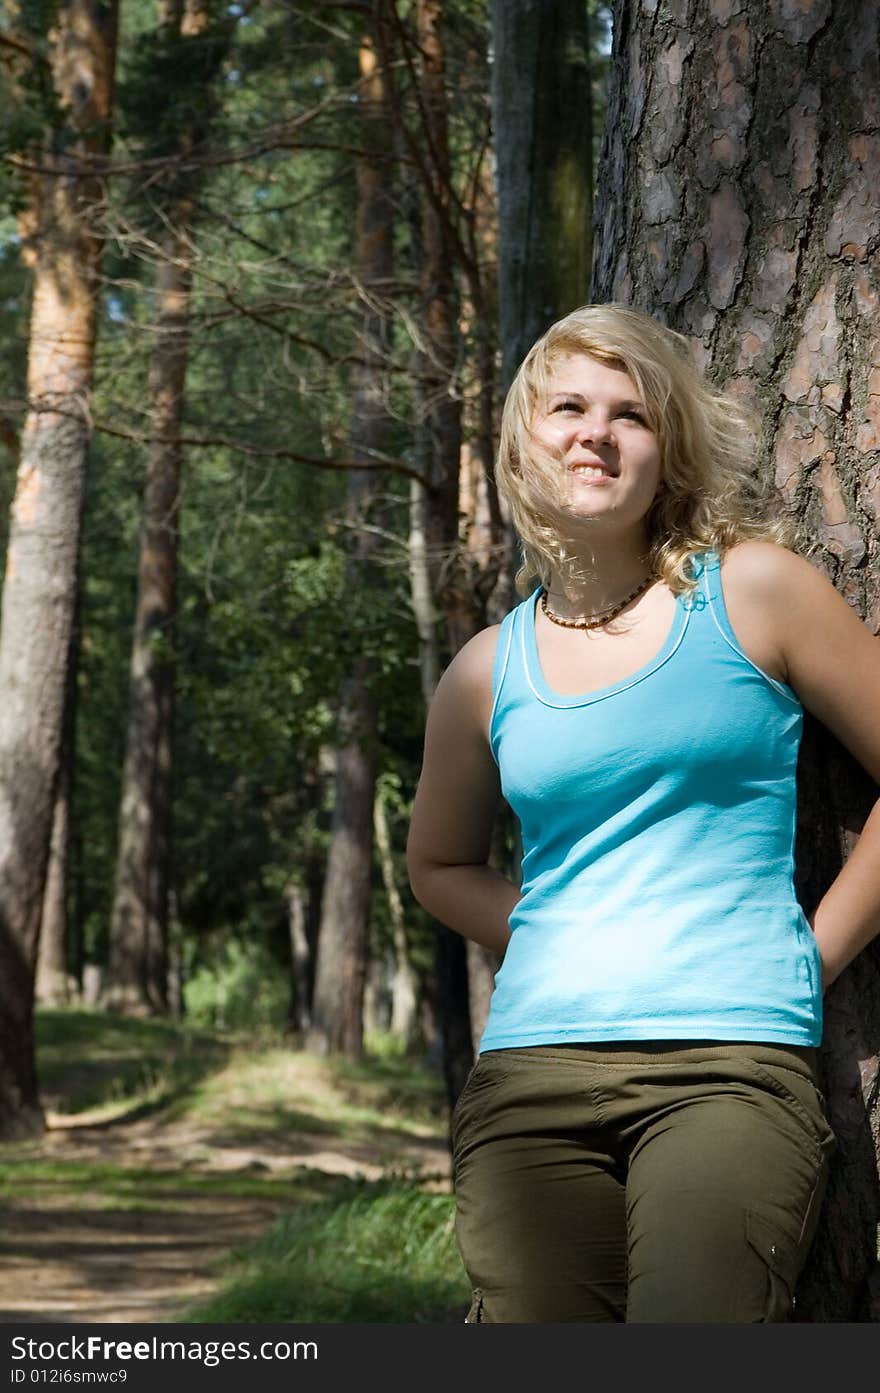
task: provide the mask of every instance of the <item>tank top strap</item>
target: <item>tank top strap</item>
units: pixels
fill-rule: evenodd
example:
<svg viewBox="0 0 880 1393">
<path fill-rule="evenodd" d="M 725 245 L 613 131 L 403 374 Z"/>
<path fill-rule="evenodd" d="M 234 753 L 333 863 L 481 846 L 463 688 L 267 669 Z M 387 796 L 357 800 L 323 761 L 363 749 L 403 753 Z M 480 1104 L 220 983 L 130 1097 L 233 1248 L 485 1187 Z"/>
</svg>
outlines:
<svg viewBox="0 0 880 1393">
<path fill-rule="evenodd" d="M 492 677 L 493 709 L 497 705 L 501 690 L 508 668 L 513 640 L 517 614 L 521 606 L 517 606 L 505 615 L 500 625 L 494 660 Z"/>
<path fill-rule="evenodd" d="M 694 571 L 698 578 L 698 585 L 693 595 L 692 606 L 699 614 L 696 631 L 702 628 L 708 637 L 721 638 L 733 654 L 760 675 L 776 691 L 798 705 L 799 699 L 791 687 L 775 679 L 756 665 L 744 651 L 730 621 L 723 590 L 721 571 L 721 556 L 716 550 L 710 550 L 693 556 Z"/>
<path fill-rule="evenodd" d="M 497 763 L 498 756 L 497 747 L 498 723 L 505 710 L 521 693 L 525 681 L 522 669 L 522 630 L 528 606 L 534 602 L 534 594 L 522 601 L 505 615 L 500 625 L 493 666 L 492 683 L 493 700 L 489 724 L 490 746 Z"/>
</svg>

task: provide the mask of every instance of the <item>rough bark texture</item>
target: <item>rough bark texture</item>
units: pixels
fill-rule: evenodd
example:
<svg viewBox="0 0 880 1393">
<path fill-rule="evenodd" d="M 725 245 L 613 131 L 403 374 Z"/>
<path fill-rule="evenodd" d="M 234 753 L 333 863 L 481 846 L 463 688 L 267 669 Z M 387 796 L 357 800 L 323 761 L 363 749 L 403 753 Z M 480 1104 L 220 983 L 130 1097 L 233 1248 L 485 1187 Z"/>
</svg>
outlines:
<svg viewBox="0 0 880 1393">
<path fill-rule="evenodd" d="M 37 944 L 59 766 L 67 666 L 73 623 L 96 317 L 97 275 L 101 245 L 89 215 L 98 191 L 94 181 L 81 175 L 90 157 L 105 148 L 111 104 L 116 25 L 116 5 L 71 0 L 58 6 L 56 24 L 49 36 L 50 67 L 64 122 L 40 156 L 43 167 L 53 170 L 35 181 L 34 285 L 28 363 L 28 400 L 8 546 L 0 643 L 0 1079 L 0 1137 L 28 1136 L 43 1127 L 33 1056 L 32 1011 Z"/>
<path fill-rule="evenodd" d="M 500 230 L 499 303 L 503 387 L 505 391 L 528 348 L 551 323 L 586 300 L 590 263 L 589 235 L 592 177 L 592 113 L 586 3 L 582 0 L 492 0 L 492 91 Z"/>
<path fill-rule="evenodd" d="M 878 9 L 870 0 L 772 0 L 759 7 L 736 0 L 644 0 L 640 5 L 623 0 L 616 6 L 613 70 L 597 200 L 592 299 L 618 300 L 646 310 L 688 335 L 711 377 L 758 409 L 768 447 L 760 466 L 774 476 L 782 505 L 801 521 L 801 549 L 830 577 L 875 633 L 880 629 L 880 464 L 880 286 L 876 211 L 880 194 Z M 828 995 L 822 1056 L 832 1122 L 840 1144 L 819 1236 L 798 1294 L 798 1319 L 814 1321 L 877 1319 L 878 1099 L 880 1092 L 880 959 L 875 945 L 842 976 Z M 809 722 L 799 769 L 798 892 L 809 913 L 842 863 L 876 792 L 826 732 Z"/>
<path fill-rule="evenodd" d="M 359 655 L 341 692 L 335 799 L 320 926 L 308 1048 L 322 1054 L 337 1052 L 356 1059 L 363 1050 L 363 999 L 369 948 L 369 920 L 373 841 L 373 810 L 377 757 L 377 717 L 372 660 Z M 392 264 L 392 218 L 386 158 L 389 130 L 383 72 L 377 62 L 374 34 L 367 32 L 360 48 L 362 138 L 366 153 L 357 160 L 358 206 L 355 255 L 359 279 L 364 289 L 362 364 L 356 371 L 351 423 L 352 459 L 367 462 L 383 451 L 387 438 L 386 374 L 388 317 L 381 298 L 390 280 Z M 349 481 L 347 513 L 351 536 L 357 539 L 348 565 L 348 583 L 352 592 L 360 587 L 376 537 L 363 527 L 381 482 L 381 471 L 353 470 Z"/>
</svg>

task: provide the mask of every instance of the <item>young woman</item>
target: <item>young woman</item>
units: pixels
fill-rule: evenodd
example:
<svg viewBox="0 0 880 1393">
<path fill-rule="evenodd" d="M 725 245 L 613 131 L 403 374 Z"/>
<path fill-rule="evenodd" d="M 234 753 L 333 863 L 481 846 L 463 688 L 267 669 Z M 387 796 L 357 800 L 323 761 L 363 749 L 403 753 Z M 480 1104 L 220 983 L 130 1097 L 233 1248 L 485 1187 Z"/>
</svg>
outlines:
<svg viewBox="0 0 880 1393">
<path fill-rule="evenodd" d="M 469 1320 L 489 1322 L 740 1322 L 785 1320 L 815 1227 L 834 1141 L 817 1087 L 816 1054 L 822 1031 L 822 992 L 880 928 L 880 803 L 870 816 L 856 850 L 808 923 L 794 895 L 795 773 L 804 706 L 815 714 L 880 782 L 880 645 L 827 580 L 785 545 L 782 525 L 763 520 L 750 470 L 755 445 L 744 412 L 699 377 L 684 339 L 631 309 L 607 305 L 582 308 L 554 325 L 531 350 L 508 392 L 497 471 L 523 545 L 522 604 L 466 645 L 445 671 L 432 703 L 407 853 L 413 892 L 439 921 L 503 955 L 479 1057 L 456 1107 L 453 1135 L 458 1240 L 475 1294 Z M 521 888 L 487 865 L 493 820 L 502 795 L 520 820 L 523 847 Z"/>
</svg>

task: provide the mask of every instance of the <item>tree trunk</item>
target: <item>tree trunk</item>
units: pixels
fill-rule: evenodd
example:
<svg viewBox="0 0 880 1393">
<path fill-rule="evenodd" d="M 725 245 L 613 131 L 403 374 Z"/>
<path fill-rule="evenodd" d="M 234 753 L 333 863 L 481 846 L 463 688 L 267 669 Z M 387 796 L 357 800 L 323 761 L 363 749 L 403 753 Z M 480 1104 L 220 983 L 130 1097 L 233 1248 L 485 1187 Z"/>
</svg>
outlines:
<svg viewBox="0 0 880 1393">
<path fill-rule="evenodd" d="M 155 310 L 149 392 L 151 442 L 149 447 L 129 685 L 129 713 L 118 825 L 118 845 L 105 1001 L 111 1008 L 131 1014 L 162 1014 L 168 1010 L 168 932 L 172 837 L 173 744 L 179 517 L 183 459 L 181 439 L 188 360 L 196 204 L 200 176 L 197 169 L 169 174 L 173 191 L 166 196 L 165 233 L 159 240 L 161 258 L 155 272 Z M 183 43 L 203 37 L 208 21 L 206 0 L 162 0 L 162 29 Z M 214 105 L 206 92 L 200 119 L 180 131 L 179 152 L 182 156 L 205 140 L 210 130 Z M 235 20 L 229 20 L 223 37 L 210 48 L 210 64 L 201 67 L 200 81 L 214 81 L 232 37 Z"/>
<path fill-rule="evenodd" d="M 68 911 L 68 877 L 70 857 L 71 807 L 75 758 L 75 741 L 79 644 L 78 602 L 76 603 L 68 658 L 60 762 L 53 814 L 52 828 L 40 923 L 34 997 L 39 1005 L 62 1006 L 70 1000 L 75 984 L 71 971 L 73 959 Z"/>
<path fill-rule="evenodd" d="M 290 946 L 290 998 L 288 1012 L 288 1025 L 290 1032 L 298 1038 L 303 1038 L 310 1025 L 309 992 L 309 976 L 310 952 L 306 929 L 306 893 L 303 887 L 293 881 L 288 887 L 286 892 Z"/>
<path fill-rule="evenodd" d="M 404 908 L 394 871 L 391 835 L 381 785 L 376 794 L 374 810 L 374 826 L 376 843 L 392 929 L 392 947 L 390 979 L 390 1032 L 408 1049 L 414 1044 L 417 1034 L 417 1013 L 418 999 L 416 975 L 410 963 L 406 936 Z"/>
<path fill-rule="evenodd" d="M 620 1 L 616 8 L 613 69 L 597 201 L 593 297 L 640 306 L 691 337 L 697 356 L 715 380 L 759 410 L 768 447 L 760 466 L 774 476 L 782 504 L 801 524 L 801 544 L 876 633 L 880 627 L 880 487 L 876 457 L 880 431 L 880 315 L 876 207 L 880 184 L 880 140 L 875 133 L 878 85 L 878 9 L 870 0 L 803 0 L 748 7 L 724 0 L 696 9 L 680 0 L 658 6 Z M 873 944 L 828 993 L 822 1061 L 832 1122 L 839 1144 L 820 1230 L 798 1293 L 797 1319 L 822 1322 L 877 1319 L 878 1117 L 880 1090 L 880 951 Z M 826 730 L 808 720 L 800 764 L 796 886 L 806 912 L 810 913 L 849 852 L 875 790 Z"/>
<path fill-rule="evenodd" d="M 167 948 L 177 572 L 182 451 L 180 444 L 187 362 L 191 283 L 192 246 L 187 232 L 181 228 L 166 240 L 156 276 L 156 323 L 149 387 L 152 441 L 149 450 L 130 675 L 129 718 L 120 802 L 118 855 L 111 924 L 106 999 L 111 1008 L 135 1014 L 163 1013 L 167 1008 Z M 185 212 L 178 206 L 173 217 Z"/>
<path fill-rule="evenodd" d="M 111 108 L 117 6 L 78 0 L 61 3 L 49 39 L 49 62 L 63 123 L 38 158 L 46 172 L 36 179 L 34 287 L 28 362 L 28 401 L 8 547 L 0 635 L 0 1072 L 0 1138 L 33 1135 L 43 1128 L 33 1053 L 32 1012 L 37 945 L 59 767 L 67 667 L 74 617 L 81 513 L 89 431 L 88 408 L 92 379 L 101 242 L 91 221 L 97 182 L 82 175 L 82 166 L 105 148 Z"/>
<path fill-rule="evenodd" d="M 316 1054 L 340 1053 L 356 1060 L 363 1052 L 363 998 L 368 960 L 372 863 L 372 822 L 376 767 L 376 710 L 371 688 L 371 664 L 362 659 L 355 662 L 352 677 L 344 685 L 341 698 L 335 798 L 319 935 L 311 1018 L 306 1047 Z"/>
<path fill-rule="evenodd" d="M 498 217 L 498 305 L 501 348 L 501 385 L 505 392 L 528 347 L 555 319 L 586 300 L 590 252 L 588 235 L 592 190 L 592 109 L 586 3 L 574 0 L 493 0 L 491 11 L 492 43 L 492 99 Z M 491 423 L 481 417 L 481 441 L 487 487 L 482 525 L 478 522 L 477 491 L 463 491 L 462 510 L 469 524 L 466 535 L 477 573 L 492 574 L 479 554 L 487 537 L 496 552 L 503 537 L 506 562 L 489 601 L 489 617 L 498 622 L 515 601 L 516 540 L 508 522 L 502 518 L 495 495 Z M 499 957 L 471 943 L 467 947 L 470 990 L 470 1027 L 476 1045 L 485 1025 Z M 500 816 L 493 841 L 492 863 L 515 878 L 519 870 L 510 857 L 505 815 Z M 492 379 L 490 362 L 483 358 L 483 371 Z M 487 617 L 485 610 L 473 628 L 480 627 Z"/>
<path fill-rule="evenodd" d="M 410 585 L 410 602 L 417 632 L 422 696 L 426 710 L 439 680 L 441 667 L 438 637 L 439 614 L 435 604 L 428 555 L 428 490 L 414 477 L 410 482 L 408 557 Z"/>
<path fill-rule="evenodd" d="M 586 0 L 491 0 L 493 60 L 492 89 L 499 216 L 499 305 L 503 387 L 505 391 L 530 345 L 556 318 L 585 302 L 589 279 L 590 253 L 589 231 L 592 190 L 592 109 Z"/>
<path fill-rule="evenodd" d="M 67 1004 L 70 995 L 67 958 L 67 926 L 66 895 L 71 777 L 70 750 L 63 751 L 54 808 L 49 856 L 44 892 L 39 937 L 35 990 L 36 1002 L 47 1007 Z"/>
<path fill-rule="evenodd" d="M 319 1054 L 338 1052 L 357 1059 L 363 1051 L 363 997 L 368 961 L 373 834 L 373 809 L 377 761 L 377 717 L 372 658 L 357 657 L 341 692 L 338 757 L 333 818 L 322 907 L 308 1048 Z M 374 33 L 366 32 L 360 48 L 360 101 L 362 142 L 366 153 L 357 159 L 358 204 L 356 238 L 356 265 L 365 294 L 362 364 L 356 371 L 351 424 L 352 460 L 368 463 L 384 450 L 388 427 L 386 378 L 389 317 L 382 298 L 390 281 L 392 265 L 392 205 L 389 192 L 387 155 L 390 142 L 384 75 L 377 62 Z M 350 535 L 356 539 L 347 569 L 347 590 L 352 594 L 365 589 L 364 577 L 376 539 L 365 527 L 382 478 L 379 470 L 353 470 L 349 480 L 347 513 Z"/>
<path fill-rule="evenodd" d="M 421 474 L 430 481 L 430 505 L 426 508 L 427 558 L 432 592 L 444 620 L 449 650 L 455 654 L 475 631 L 473 610 L 461 563 L 458 513 L 461 448 L 461 408 L 456 369 L 457 346 L 456 291 L 453 269 L 453 239 L 444 38 L 444 8 L 442 0 L 416 0 L 419 98 L 423 142 L 428 154 L 423 167 L 420 288 L 424 350 L 418 359 L 422 405 L 420 432 Z M 451 1111 L 473 1063 L 468 986 L 467 948 L 464 940 L 444 925 L 435 925 L 435 963 L 448 1105 Z M 434 690 L 424 693 L 427 707 Z M 428 665 L 422 656 L 423 675 Z"/>
</svg>

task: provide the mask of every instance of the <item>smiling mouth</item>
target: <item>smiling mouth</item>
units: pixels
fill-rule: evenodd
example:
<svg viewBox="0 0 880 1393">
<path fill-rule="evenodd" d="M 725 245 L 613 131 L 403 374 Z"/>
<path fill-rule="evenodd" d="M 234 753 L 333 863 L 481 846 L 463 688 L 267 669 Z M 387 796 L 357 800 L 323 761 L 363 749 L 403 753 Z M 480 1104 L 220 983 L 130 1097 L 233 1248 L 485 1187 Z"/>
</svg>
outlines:
<svg viewBox="0 0 880 1393">
<path fill-rule="evenodd" d="M 577 464 L 569 466 L 570 472 L 578 476 L 589 479 L 610 479 L 616 477 L 611 471 L 603 466 L 588 464 Z"/>
</svg>

